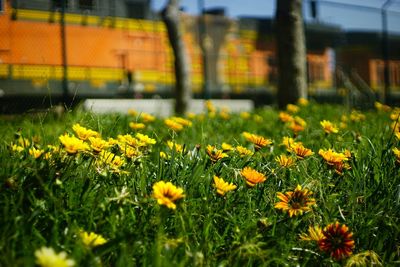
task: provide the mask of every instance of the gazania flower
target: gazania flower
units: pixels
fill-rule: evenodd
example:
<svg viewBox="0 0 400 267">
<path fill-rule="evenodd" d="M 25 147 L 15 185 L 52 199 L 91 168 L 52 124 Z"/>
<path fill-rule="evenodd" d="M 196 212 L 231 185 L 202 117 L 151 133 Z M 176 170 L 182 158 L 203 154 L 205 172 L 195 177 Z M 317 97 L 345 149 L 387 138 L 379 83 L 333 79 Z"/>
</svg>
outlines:
<svg viewBox="0 0 400 267">
<path fill-rule="evenodd" d="M 80 237 L 82 241 L 86 246 L 91 247 L 95 247 L 106 243 L 107 241 L 104 237 L 100 235 L 93 232 L 87 233 L 89 232 L 81 231 L 79 234 Z"/>
<path fill-rule="evenodd" d="M 156 144 L 156 140 L 144 134 L 138 133 L 137 133 L 135 137 L 144 144 L 147 145 L 152 145 Z"/>
<path fill-rule="evenodd" d="M 297 102 L 298 102 L 299 105 L 303 106 L 307 106 L 309 103 L 309 101 L 305 98 L 299 98 Z"/>
<path fill-rule="evenodd" d="M 142 146 L 143 146 L 143 142 L 142 142 L 136 138 L 128 134 L 124 134 L 126 135 L 118 135 L 117 137 L 120 143 L 128 145 L 135 148 Z"/>
<path fill-rule="evenodd" d="M 217 193 L 222 196 L 226 193 L 233 190 L 237 188 L 237 186 L 232 183 L 229 183 L 225 181 L 221 178 L 217 177 L 219 176 L 214 176 L 213 181 L 214 179 L 214 185 L 217 190 Z"/>
<path fill-rule="evenodd" d="M 324 120 L 320 122 L 321 126 L 322 126 L 325 133 L 329 134 L 334 133 L 338 133 L 339 129 L 336 126 L 336 125 L 331 122 L 327 120 Z"/>
<path fill-rule="evenodd" d="M 299 111 L 299 107 L 297 105 L 291 104 L 287 104 L 286 109 L 287 111 L 293 114 L 293 113 L 297 113 Z"/>
<path fill-rule="evenodd" d="M 144 112 L 140 114 L 140 118 L 141 118 L 143 122 L 153 122 L 156 118 L 152 115 Z"/>
<path fill-rule="evenodd" d="M 318 242 L 319 248 L 323 251 L 327 253 L 332 257 L 337 260 L 339 260 L 352 254 L 352 250 L 353 250 L 355 246 L 353 238 L 353 233 L 349 231 L 349 228 L 344 224 L 342 225 L 338 222 L 327 225 L 323 231 L 324 237 Z"/>
<path fill-rule="evenodd" d="M 106 164 L 114 170 L 119 172 L 119 168 L 123 166 L 125 163 L 124 159 L 110 152 L 105 151 L 103 150 L 100 154 L 99 160 L 101 163 Z"/>
<path fill-rule="evenodd" d="M 392 150 L 396 158 L 397 163 L 399 163 L 400 165 L 400 150 L 397 148 L 393 148 Z"/>
<path fill-rule="evenodd" d="M 210 113 L 215 113 L 216 111 L 216 109 L 212 102 L 209 100 L 208 100 L 204 102 L 206 108 L 209 114 Z"/>
<path fill-rule="evenodd" d="M 89 150 L 89 146 L 80 139 L 77 138 L 73 136 L 68 136 L 70 135 L 66 134 L 58 137 L 60 141 L 63 145 L 68 154 L 75 154 L 80 151 L 85 151 Z"/>
<path fill-rule="evenodd" d="M 234 150 L 233 146 L 227 143 L 222 143 L 221 147 L 224 152 L 226 151 L 230 151 Z"/>
<path fill-rule="evenodd" d="M 12 151 L 17 152 L 22 152 L 25 148 L 16 144 L 11 144 L 11 146 L 10 146 Z"/>
<path fill-rule="evenodd" d="M 142 155 L 140 151 L 136 148 L 123 144 L 120 144 L 119 147 L 121 152 L 126 158 L 133 159 L 138 157 Z"/>
<path fill-rule="evenodd" d="M 317 225 L 314 226 L 310 225 L 308 229 L 308 233 L 303 233 L 299 235 L 300 239 L 304 241 L 314 241 L 318 242 L 324 238 L 323 232 L 321 227 Z"/>
<path fill-rule="evenodd" d="M 393 111 L 391 112 L 390 117 L 391 120 L 396 121 L 399 119 L 400 115 L 400 108 L 396 107 L 395 107 Z"/>
<path fill-rule="evenodd" d="M 130 128 L 134 130 L 138 130 L 143 129 L 147 126 L 143 123 L 140 123 L 130 122 L 129 125 Z"/>
<path fill-rule="evenodd" d="M 331 149 L 326 150 L 320 149 L 318 154 L 321 155 L 327 164 L 333 167 L 338 174 L 343 174 L 343 169 L 350 169 L 350 165 L 349 165 L 345 162 L 348 161 L 351 156 L 351 153 L 345 151 L 345 153 L 341 153 L 335 152 Z"/>
<path fill-rule="evenodd" d="M 360 112 L 355 110 L 353 110 L 350 115 L 350 120 L 354 122 L 364 121 L 366 118 L 366 116 Z"/>
<path fill-rule="evenodd" d="M 75 264 L 74 260 L 70 259 L 67 258 L 67 254 L 64 252 L 56 253 L 53 248 L 43 247 L 40 249 L 35 251 L 36 262 L 39 266 L 44 267 L 71 267 L 75 265 Z"/>
<path fill-rule="evenodd" d="M 170 141 L 167 141 L 167 143 L 168 147 L 172 150 L 174 150 L 179 153 L 182 153 L 183 151 L 183 146 L 174 142 Z"/>
<path fill-rule="evenodd" d="M 188 126 L 188 127 L 192 126 L 192 122 L 189 120 L 185 119 L 181 117 L 172 117 L 171 119 L 176 122 L 184 126 Z"/>
<path fill-rule="evenodd" d="M 277 196 L 281 201 L 275 204 L 275 208 L 283 210 L 288 212 L 290 217 L 294 216 L 301 215 L 305 212 L 311 210 L 311 206 L 315 204 L 315 199 L 310 197 L 313 193 L 307 189 L 302 189 L 301 185 L 297 185 L 296 189 L 293 191 L 289 191 L 284 193 L 278 192 Z"/>
<path fill-rule="evenodd" d="M 208 145 L 206 148 L 206 152 L 207 154 L 210 158 L 213 163 L 214 161 L 214 163 L 223 158 L 228 157 L 228 155 L 221 150 L 219 150 L 214 146 Z"/>
<path fill-rule="evenodd" d="M 280 112 L 279 114 L 279 118 L 282 122 L 286 123 L 287 122 L 292 122 L 294 119 L 289 113 L 285 112 Z"/>
<path fill-rule="evenodd" d="M 297 143 L 292 146 L 291 151 L 296 154 L 297 158 L 301 159 L 305 159 L 303 158 L 310 156 L 314 154 L 311 150 L 305 147 L 300 143 Z"/>
<path fill-rule="evenodd" d="M 236 150 L 239 154 L 241 157 L 252 156 L 254 154 L 253 151 L 250 150 L 242 146 L 238 146 L 237 145 Z"/>
<path fill-rule="evenodd" d="M 292 157 L 284 155 L 280 155 L 275 158 L 275 160 L 281 167 L 288 168 L 294 165 L 295 163 L 295 159 Z"/>
<path fill-rule="evenodd" d="M 387 105 L 381 103 L 377 101 L 375 102 L 374 103 L 375 108 L 379 111 L 388 112 L 392 111 L 391 110 L 391 107 Z"/>
<path fill-rule="evenodd" d="M 285 136 L 282 140 L 282 144 L 286 147 L 287 151 L 292 152 L 293 152 L 292 148 L 296 145 L 302 145 L 302 143 L 300 142 L 296 142 L 293 138 Z"/>
<path fill-rule="evenodd" d="M 33 147 L 29 149 L 29 154 L 35 158 L 36 159 L 40 157 L 44 152 L 44 150 L 40 149 L 35 149 L 37 148 Z"/>
<path fill-rule="evenodd" d="M 294 117 L 293 121 L 291 121 L 288 125 L 288 126 L 296 135 L 299 132 L 304 131 L 305 128 L 307 124 L 303 119 L 297 116 L 295 117 Z"/>
<path fill-rule="evenodd" d="M 246 180 L 246 184 L 251 187 L 254 187 L 256 184 L 264 182 L 266 180 L 266 176 L 263 174 L 255 170 L 250 167 L 244 167 L 246 168 L 242 169 L 241 174 L 245 179 Z"/>
<path fill-rule="evenodd" d="M 109 142 L 106 141 L 101 138 L 97 137 L 89 137 L 89 140 L 91 144 L 90 146 L 95 153 L 99 153 L 100 152 L 104 149 L 105 149 L 109 146 Z"/>
<path fill-rule="evenodd" d="M 175 201 L 184 197 L 186 196 L 183 193 L 183 189 L 177 187 L 170 182 L 158 181 L 160 182 L 156 182 L 153 186 L 153 197 L 157 200 L 158 204 L 167 206 L 168 208 L 172 209 L 176 209 L 176 206 Z"/>
<path fill-rule="evenodd" d="M 184 126 L 181 124 L 171 119 L 165 119 L 164 122 L 166 126 L 175 131 L 180 131 L 182 130 Z"/>
<path fill-rule="evenodd" d="M 83 140 L 87 140 L 90 137 L 99 137 L 100 135 L 99 133 L 93 130 L 83 127 L 79 124 L 74 124 L 72 127 L 72 128 L 77 135 L 79 139 Z"/>
<path fill-rule="evenodd" d="M 261 148 L 266 146 L 272 144 L 272 141 L 261 136 L 244 132 L 243 135 L 246 139 L 255 145 L 255 149 L 257 150 L 261 149 Z"/>
<path fill-rule="evenodd" d="M 245 120 L 250 118 L 250 116 L 251 116 L 249 112 L 244 111 L 240 113 L 240 117 Z"/>
</svg>

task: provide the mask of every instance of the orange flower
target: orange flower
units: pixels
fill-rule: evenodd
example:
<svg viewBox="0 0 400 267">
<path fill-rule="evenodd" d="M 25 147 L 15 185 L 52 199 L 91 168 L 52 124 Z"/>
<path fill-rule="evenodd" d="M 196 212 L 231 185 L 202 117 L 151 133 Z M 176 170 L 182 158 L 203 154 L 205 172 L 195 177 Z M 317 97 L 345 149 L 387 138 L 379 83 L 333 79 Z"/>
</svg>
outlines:
<svg viewBox="0 0 400 267">
<path fill-rule="evenodd" d="M 330 256 L 337 260 L 339 260 L 352 254 L 352 250 L 354 249 L 355 245 L 353 238 L 353 233 L 349 232 L 349 228 L 345 224 L 341 225 L 337 222 L 328 225 L 323 231 L 323 237 L 318 243 L 320 249 L 325 252 L 330 254 Z"/>
<path fill-rule="evenodd" d="M 245 179 L 246 180 L 246 184 L 251 187 L 254 187 L 256 184 L 264 182 L 266 179 L 265 175 L 249 167 L 244 167 L 246 168 L 242 169 L 241 174 Z"/>
<path fill-rule="evenodd" d="M 272 141 L 261 136 L 244 132 L 243 135 L 246 139 L 255 145 L 255 149 L 257 150 L 261 149 L 261 148 L 266 146 L 272 144 Z"/>
<path fill-rule="evenodd" d="M 292 146 L 291 151 L 294 152 L 299 159 L 304 159 L 306 157 L 310 156 L 314 154 L 311 150 L 305 147 L 300 143 L 297 143 Z"/>
<path fill-rule="evenodd" d="M 206 148 L 206 152 L 210 158 L 213 163 L 214 163 L 223 158 L 228 157 L 228 155 L 221 150 L 216 149 L 216 147 L 214 146 L 208 145 Z"/>
<path fill-rule="evenodd" d="M 313 193 L 307 189 L 302 189 L 301 185 L 297 185 L 296 189 L 293 191 L 289 191 L 284 193 L 278 192 L 277 196 L 281 201 L 275 204 L 275 208 L 283 210 L 288 212 L 290 217 L 294 216 L 301 215 L 305 212 L 311 210 L 311 206 L 315 204 L 315 199 L 310 197 Z"/>
</svg>

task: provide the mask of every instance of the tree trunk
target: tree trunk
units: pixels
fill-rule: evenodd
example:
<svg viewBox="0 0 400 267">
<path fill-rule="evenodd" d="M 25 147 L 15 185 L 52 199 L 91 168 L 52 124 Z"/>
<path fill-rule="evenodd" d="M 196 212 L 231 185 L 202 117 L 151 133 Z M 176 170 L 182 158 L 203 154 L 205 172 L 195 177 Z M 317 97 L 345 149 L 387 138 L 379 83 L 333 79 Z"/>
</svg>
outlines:
<svg viewBox="0 0 400 267">
<path fill-rule="evenodd" d="M 174 56 L 175 76 L 176 82 L 174 94 L 175 96 L 175 113 L 178 115 L 183 115 L 187 111 L 192 95 L 190 79 L 188 58 L 183 40 L 183 35 L 182 28 L 180 24 L 179 0 L 169 0 L 162 12 L 162 17 L 165 23 L 167 30 L 169 39 L 173 52 Z"/>
<path fill-rule="evenodd" d="M 276 30 L 277 42 L 278 64 L 278 105 L 281 109 L 285 108 L 288 103 L 296 103 L 300 97 L 307 98 L 306 67 L 306 57 L 305 40 L 303 24 L 302 9 L 302 0 L 276 0 Z"/>
</svg>

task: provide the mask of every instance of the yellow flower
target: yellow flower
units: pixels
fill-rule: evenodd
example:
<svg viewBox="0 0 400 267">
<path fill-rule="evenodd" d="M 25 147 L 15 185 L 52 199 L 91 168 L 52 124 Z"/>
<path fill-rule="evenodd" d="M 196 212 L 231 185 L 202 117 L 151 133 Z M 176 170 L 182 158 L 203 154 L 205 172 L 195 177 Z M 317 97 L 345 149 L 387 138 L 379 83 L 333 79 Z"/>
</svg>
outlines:
<svg viewBox="0 0 400 267">
<path fill-rule="evenodd" d="M 336 126 L 336 125 L 327 120 L 324 120 L 320 122 L 321 126 L 322 126 L 324 131 L 328 134 L 333 133 L 338 133 L 339 129 Z"/>
<path fill-rule="evenodd" d="M 192 126 L 192 122 L 188 120 L 181 117 L 172 117 L 171 120 L 175 121 L 175 122 L 184 126 L 188 126 L 188 127 Z"/>
<path fill-rule="evenodd" d="M 53 249 L 53 248 L 42 247 L 41 249 L 35 251 L 36 263 L 42 267 L 71 267 L 75 265 L 75 264 L 74 260 L 70 259 L 67 258 L 67 254 L 65 252 L 61 252 L 57 254 Z"/>
<path fill-rule="evenodd" d="M 151 122 L 155 121 L 156 118 L 152 115 L 144 112 L 140 114 L 140 118 L 145 122 Z"/>
<path fill-rule="evenodd" d="M 143 123 L 140 123 L 130 122 L 129 125 L 130 128 L 134 130 L 138 130 L 143 129 L 147 126 Z"/>
<path fill-rule="evenodd" d="M 106 141 L 99 137 L 89 137 L 89 142 L 90 140 L 91 145 L 90 145 L 92 149 L 95 153 L 99 153 L 100 152 L 104 149 L 105 149 L 109 146 L 109 142 Z"/>
<path fill-rule="evenodd" d="M 204 102 L 205 104 L 206 110 L 207 108 L 208 113 L 215 113 L 216 111 L 216 109 L 212 102 L 209 100 L 208 100 Z"/>
<path fill-rule="evenodd" d="M 180 131 L 182 130 L 184 126 L 181 124 L 171 119 L 165 119 L 164 122 L 166 126 L 175 131 Z"/>
<path fill-rule="evenodd" d="M 217 190 L 217 193 L 222 196 L 226 193 L 233 190 L 237 188 L 237 186 L 232 183 L 229 183 L 225 181 L 221 178 L 217 177 L 219 176 L 214 176 L 213 181 L 214 179 L 214 185 Z"/>
<path fill-rule="evenodd" d="M 302 145 L 302 143 L 300 142 L 296 142 L 293 138 L 284 136 L 282 140 L 282 144 L 286 147 L 287 151 L 292 152 L 293 152 L 293 147 L 297 145 Z"/>
<path fill-rule="evenodd" d="M 159 154 L 161 158 L 168 159 L 171 157 L 165 153 L 166 152 L 160 151 Z"/>
<path fill-rule="evenodd" d="M 98 137 L 100 136 L 99 133 L 90 129 L 88 129 L 84 127 L 80 126 L 80 124 L 74 124 L 72 127 L 72 128 L 77 135 L 79 139 L 83 140 L 87 140 L 90 137 Z"/>
<path fill-rule="evenodd" d="M 232 145 L 226 143 L 222 143 L 221 147 L 223 151 L 232 151 L 234 149 Z"/>
<path fill-rule="evenodd" d="M 172 150 L 174 150 L 179 153 L 182 153 L 183 151 L 183 146 L 174 142 L 170 141 L 167 141 L 167 143 L 168 147 Z"/>
<path fill-rule="evenodd" d="M 299 111 L 299 107 L 296 105 L 292 104 L 288 104 L 286 107 L 286 110 L 291 113 L 297 113 Z"/>
<path fill-rule="evenodd" d="M 393 148 L 392 150 L 395 155 L 397 163 L 399 163 L 400 165 L 400 150 L 397 148 Z"/>
<path fill-rule="evenodd" d="M 114 170 L 116 171 L 120 170 L 118 169 L 125 164 L 125 161 L 121 157 L 114 154 L 110 152 L 106 151 L 102 151 L 99 158 L 100 162 L 107 164 L 110 167 Z"/>
<path fill-rule="evenodd" d="M 158 181 L 160 182 L 156 182 L 153 186 L 153 197 L 157 200 L 158 204 L 167 206 L 168 208 L 172 209 L 176 209 L 176 204 L 173 202 L 186 196 L 183 193 L 183 189 L 177 187 L 170 182 Z"/>
<path fill-rule="evenodd" d="M 250 113 L 245 111 L 244 111 L 240 113 L 240 117 L 243 119 L 245 119 L 245 120 L 250 118 Z"/>
<path fill-rule="evenodd" d="M 375 108 L 379 111 L 389 112 L 391 111 L 391 107 L 387 105 L 381 103 L 377 101 L 374 104 Z"/>
<path fill-rule="evenodd" d="M 318 242 L 322 239 L 324 238 L 323 232 L 321 227 L 317 225 L 314 226 L 310 225 L 308 229 L 308 235 L 307 233 L 303 233 L 299 235 L 300 239 L 304 241 L 314 241 Z"/>
<path fill-rule="evenodd" d="M 11 149 L 12 151 L 21 152 L 24 150 L 24 147 L 20 146 L 16 144 L 11 144 Z"/>
<path fill-rule="evenodd" d="M 293 121 L 291 121 L 288 125 L 289 128 L 294 131 L 295 135 L 296 134 L 299 132 L 304 130 L 307 123 L 301 118 L 297 116 L 295 116 Z"/>
<path fill-rule="evenodd" d="M 237 145 L 236 150 L 242 158 L 243 157 L 248 156 L 252 156 L 254 154 L 253 151 L 250 150 L 242 146 L 238 146 Z"/>
<path fill-rule="evenodd" d="M 363 121 L 366 119 L 366 116 L 358 111 L 353 110 L 350 115 L 350 120 L 354 122 Z"/>
<path fill-rule="evenodd" d="M 310 103 L 309 102 L 306 98 L 299 98 L 298 100 L 298 104 L 302 106 L 306 106 Z"/>
<path fill-rule="evenodd" d="M 137 133 L 136 136 L 136 138 L 140 140 L 143 143 L 147 145 L 152 145 L 156 144 L 156 140 L 149 137 L 149 136 L 139 133 Z"/>
<path fill-rule="evenodd" d="M 123 144 L 125 144 L 135 148 L 139 147 L 144 145 L 143 142 L 142 142 L 136 138 L 128 134 L 124 135 L 118 135 L 117 137 L 119 141 Z"/>
<path fill-rule="evenodd" d="M 289 191 L 284 193 L 278 192 L 277 196 L 281 201 L 275 204 L 275 208 L 283 210 L 288 212 L 290 217 L 294 216 L 301 215 L 305 212 L 311 210 L 311 206 L 315 204 L 315 199 L 310 197 L 313 193 L 307 189 L 302 189 L 301 185 L 297 185 L 296 189 L 293 191 Z"/>
<path fill-rule="evenodd" d="M 135 116 L 139 113 L 135 110 L 133 109 L 128 109 L 128 111 L 127 111 L 129 115 L 134 116 Z"/>
<path fill-rule="evenodd" d="M 328 165 L 333 166 L 333 167 L 338 174 L 342 175 L 343 173 L 343 169 L 350 169 L 350 165 L 349 165 L 344 161 L 348 161 L 351 156 L 351 152 L 347 150 L 346 149 L 344 153 L 339 153 L 335 152 L 331 149 L 326 150 L 320 149 L 318 154 L 321 155 Z"/>
<path fill-rule="evenodd" d="M 23 147 L 24 148 L 29 147 L 31 143 L 27 138 L 19 137 L 18 140 L 19 145 Z"/>
<path fill-rule="evenodd" d="M 400 116 L 400 108 L 396 107 L 391 113 L 390 115 L 390 119 L 394 121 L 398 121 L 398 120 Z"/>
<path fill-rule="evenodd" d="M 250 167 L 246 167 L 242 169 L 241 174 L 245 179 L 246 180 L 246 184 L 251 187 L 254 187 L 256 184 L 264 182 L 266 179 L 265 175 L 255 170 Z"/>
<path fill-rule="evenodd" d="M 104 237 L 100 235 L 93 232 L 87 233 L 89 232 L 81 231 L 79 234 L 80 237 L 82 241 L 86 246 L 91 247 L 95 247 L 106 243 L 107 241 Z"/>
<path fill-rule="evenodd" d="M 76 154 L 76 153 L 81 151 L 85 151 L 89 150 L 89 146 L 80 139 L 77 138 L 73 136 L 68 136 L 70 135 L 66 134 L 58 137 L 60 141 L 63 145 L 68 154 Z"/>
<path fill-rule="evenodd" d="M 255 145 L 255 149 L 257 150 L 261 149 L 261 148 L 266 146 L 272 144 L 272 141 L 261 136 L 244 132 L 243 135 L 246 139 L 247 140 L 251 142 Z"/>
<path fill-rule="evenodd" d="M 253 117 L 253 120 L 258 123 L 264 122 L 263 121 L 263 117 L 259 115 L 255 114 Z"/>
<path fill-rule="evenodd" d="M 285 122 L 290 122 L 294 121 L 294 118 L 289 114 L 285 112 L 280 112 L 279 114 L 279 118 L 282 122 L 287 123 Z"/>
<path fill-rule="evenodd" d="M 291 151 L 294 152 L 299 159 L 304 159 L 306 157 L 310 156 L 314 154 L 311 150 L 305 147 L 300 143 L 296 143 L 292 146 Z"/>
<path fill-rule="evenodd" d="M 213 163 L 214 161 L 214 163 L 223 158 L 228 157 L 228 155 L 221 150 L 218 150 L 215 146 L 207 145 L 206 150 L 206 152 L 210 158 Z"/>
<path fill-rule="evenodd" d="M 295 163 L 295 159 L 291 157 L 289 157 L 285 155 L 280 155 L 275 158 L 275 160 L 281 167 L 288 168 L 294 165 Z"/>
<path fill-rule="evenodd" d="M 35 158 L 36 159 L 40 157 L 44 152 L 44 150 L 40 149 L 35 149 L 37 148 L 33 147 L 29 149 L 29 154 Z"/>
<path fill-rule="evenodd" d="M 136 148 L 132 147 L 128 145 L 120 144 L 119 147 L 122 154 L 127 158 L 131 159 L 139 157 L 141 154 L 141 152 Z"/>
</svg>

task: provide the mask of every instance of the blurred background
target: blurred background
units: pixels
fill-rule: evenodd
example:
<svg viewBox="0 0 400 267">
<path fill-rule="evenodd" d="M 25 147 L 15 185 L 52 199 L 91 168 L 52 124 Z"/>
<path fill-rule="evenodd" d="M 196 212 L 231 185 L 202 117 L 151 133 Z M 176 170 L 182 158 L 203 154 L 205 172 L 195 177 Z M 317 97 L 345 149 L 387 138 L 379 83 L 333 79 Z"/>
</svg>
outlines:
<svg viewBox="0 0 400 267">
<path fill-rule="evenodd" d="M 160 17 L 160 12 L 167 0 L 0 0 L 0 113 L 10 113 L 50 106 L 66 100 L 74 104 L 88 98 L 125 98 L 130 99 L 153 98 L 171 98 L 175 80 L 174 71 L 174 60 L 164 24 Z M 400 104 L 400 0 L 303 0 L 303 10 L 307 55 L 307 77 L 309 97 L 322 102 L 342 103 L 351 100 L 355 105 L 382 99 L 386 89 L 387 95 L 385 102 L 391 104 Z M 275 103 L 277 72 L 274 25 L 275 0 L 181 0 L 181 6 L 185 44 L 189 56 L 192 88 L 195 98 L 240 99 L 252 99 L 257 107 Z"/>
</svg>

